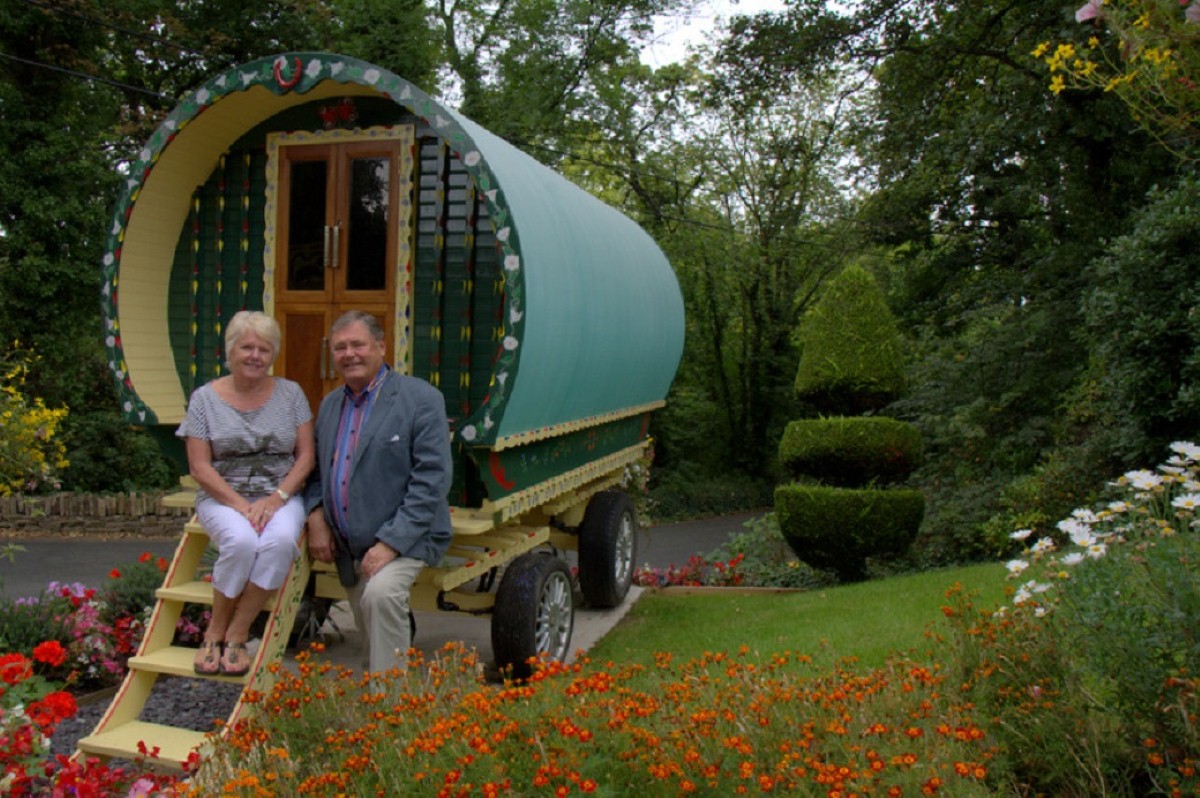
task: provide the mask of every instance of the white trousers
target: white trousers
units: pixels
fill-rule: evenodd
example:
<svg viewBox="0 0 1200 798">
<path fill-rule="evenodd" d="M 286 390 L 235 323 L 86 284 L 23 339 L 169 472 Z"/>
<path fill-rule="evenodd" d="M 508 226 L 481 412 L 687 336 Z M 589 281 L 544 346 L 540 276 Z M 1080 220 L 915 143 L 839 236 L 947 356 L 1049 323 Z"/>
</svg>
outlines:
<svg viewBox="0 0 1200 798">
<path fill-rule="evenodd" d="M 239 598 L 249 581 L 267 591 L 282 587 L 291 564 L 300 554 L 297 543 L 306 521 L 302 497 L 296 496 L 288 500 L 271 519 L 261 533 L 257 532 L 246 518 L 232 508 L 208 497 L 197 502 L 196 509 L 198 518 L 218 550 L 218 558 L 213 567 L 212 582 L 213 588 L 228 598 Z"/>
<path fill-rule="evenodd" d="M 361 579 L 355 586 L 346 589 L 357 627 L 364 637 L 365 668 L 370 672 L 380 672 L 396 668 L 407 669 L 407 652 L 411 644 L 409 599 L 412 585 L 425 565 L 424 561 L 415 558 L 399 557 L 385 564 L 368 582 Z M 362 563 L 356 561 L 356 571 Z"/>
</svg>

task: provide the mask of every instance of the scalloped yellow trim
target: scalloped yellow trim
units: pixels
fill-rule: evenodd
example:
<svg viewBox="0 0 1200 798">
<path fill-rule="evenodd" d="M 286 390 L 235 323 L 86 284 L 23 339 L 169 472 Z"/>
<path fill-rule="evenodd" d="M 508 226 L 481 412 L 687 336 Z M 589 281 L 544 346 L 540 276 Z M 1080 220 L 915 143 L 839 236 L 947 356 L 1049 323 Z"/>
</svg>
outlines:
<svg viewBox="0 0 1200 798">
<path fill-rule="evenodd" d="M 620 477 L 615 473 L 642 458 L 646 449 L 650 444 L 649 439 L 547 480 L 493 502 L 484 501 L 479 513 L 492 515 L 501 524 L 524 513 L 541 507 L 570 492 L 598 479 Z"/>
<path fill-rule="evenodd" d="M 488 448 L 492 451 L 498 451 L 569 433 L 574 432 L 659 409 L 665 406 L 665 399 L 608 413 L 588 417 L 499 438 Z"/>
</svg>

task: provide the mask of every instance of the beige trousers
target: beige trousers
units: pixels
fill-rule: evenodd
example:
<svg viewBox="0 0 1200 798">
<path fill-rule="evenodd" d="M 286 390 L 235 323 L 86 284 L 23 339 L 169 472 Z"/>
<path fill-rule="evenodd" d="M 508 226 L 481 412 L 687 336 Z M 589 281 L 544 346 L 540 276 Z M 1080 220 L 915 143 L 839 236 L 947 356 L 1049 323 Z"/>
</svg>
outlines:
<svg viewBox="0 0 1200 798">
<path fill-rule="evenodd" d="M 407 669 L 407 652 L 411 644 L 409 613 L 409 599 L 412 585 L 426 564 L 420 559 L 398 557 L 385 565 L 368 581 L 361 580 L 354 586 L 346 590 L 358 629 L 363 636 L 363 667 L 370 672 L 377 673 L 396 668 Z"/>
</svg>

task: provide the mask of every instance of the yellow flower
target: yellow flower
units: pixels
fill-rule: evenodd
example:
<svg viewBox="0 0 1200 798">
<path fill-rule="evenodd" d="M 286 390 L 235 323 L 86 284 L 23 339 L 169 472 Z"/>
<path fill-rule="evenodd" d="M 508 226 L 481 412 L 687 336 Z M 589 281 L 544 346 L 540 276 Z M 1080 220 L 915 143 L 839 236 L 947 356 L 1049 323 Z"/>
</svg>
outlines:
<svg viewBox="0 0 1200 798">
<path fill-rule="evenodd" d="M 1041 58 L 1050 48 L 1049 42 L 1043 40 L 1030 54 L 1035 58 Z"/>
<path fill-rule="evenodd" d="M 1065 89 L 1065 81 L 1063 75 L 1056 75 L 1052 80 L 1049 87 L 1051 92 L 1057 95 Z"/>
</svg>

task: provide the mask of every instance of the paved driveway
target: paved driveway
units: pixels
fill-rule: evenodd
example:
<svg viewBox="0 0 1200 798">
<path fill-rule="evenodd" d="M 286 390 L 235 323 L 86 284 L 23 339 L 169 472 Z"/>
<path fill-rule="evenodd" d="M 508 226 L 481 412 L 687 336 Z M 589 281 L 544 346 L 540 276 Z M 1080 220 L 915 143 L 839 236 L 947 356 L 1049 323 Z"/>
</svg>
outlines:
<svg viewBox="0 0 1200 798">
<path fill-rule="evenodd" d="M 21 546 L 24 550 L 0 561 L 0 591 L 12 598 L 38 594 L 52 581 L 102 587 L 112 569 L 135 561 L 145 552 L 171 559 L 177 540 L 136 537 L 102 540 L 85 537 L 31 537 L 0 542 L 1 549 L 6 542 Z M 712 552 L 756 514 L 742 514 L 662 525 L 643 530 L 637 557 L 638 567 L 647 564 L 659 568 L 686 563 L 691 556 Z M 487 620 L 457 613 L 417 612 L 415 646 L 426 652 L 436 651 L 449 641 L 459 641 L 477 650 L 484 662 L 491 662 L 490 624 Z M 641 594 L 641 588 L 634 587 L 621 607 L 604 610 L 577 609 L 571 649 L 588 650 L 622 618 Z M 325 626 L 326 656 L 334 662 L 358 667 L 359 638 L 349 608 L 339 601 L 330 617 L 335 623 Z"/>
</svg>

